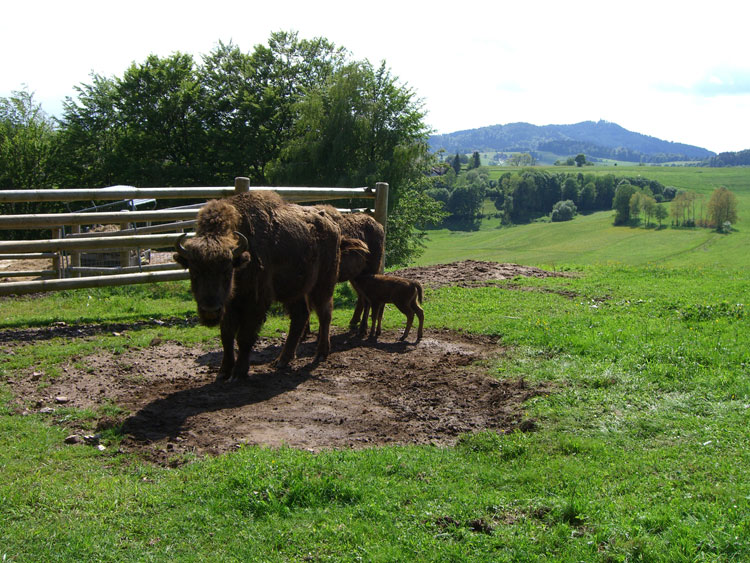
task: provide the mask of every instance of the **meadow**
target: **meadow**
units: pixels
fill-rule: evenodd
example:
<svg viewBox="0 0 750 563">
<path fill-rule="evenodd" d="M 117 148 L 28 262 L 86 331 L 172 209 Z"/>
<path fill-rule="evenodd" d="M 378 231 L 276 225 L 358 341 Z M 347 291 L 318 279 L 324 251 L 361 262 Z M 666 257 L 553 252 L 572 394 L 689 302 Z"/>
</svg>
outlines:
<svg viewBox="0 0 750 563">
<path fill-rule="evenodd" d="M 65 445 L 66 420 L 94 419 L 101 414 L 68 410 L 55 415 L 17 411 L 9 382 L 41 373 L 40 386 L 57 376 L 68 358 L 107 350 L 116 355 L 121 342 L 106 329 L 98 339 L 52 338 L 22 343 L 11 340 L 25 331 L 55 326 L 129 323 L 130 348 L 147 347 L 154 337 L 218 348 L 217 329 L 151 321 L 188 318 L 195 310 L 186 284 L 84 291 L 0 300 L 0 558 L 7 561 L 750 561 L 750 336 L 747 309 L 750 226 L 750 170 L 634 167 L 632 172 L 708 195 L 718 185 L 728 186 L 738 197 L 740 219 L 731 234 L 723 235 L 704 229 L 613 227 L 610 211 L 575 218 L 572 222 L 501 227 L 488 219 L 477 232 L 432 231 L 420 264 L 437 264 L 470 258 L 531 265 L 568 272 L 570 277 L 516 278 L 478 287 L 427 288 L 424 304 L 427 330 L 444 329 L 494 336 L 507 351 L 484 367 L 493 378 L 544 382 L 551 391 L 525 402 L 525 415 L 536 421 L 534 432 L 464 434 L 454 446 L 399 446 L 311 452 L 288 448 L 243 447 L 222 456 L 197 458 L 176 466 L 160 466 L 117 450 L 117 428 L 106 435 L 108 449 Z M 343 329 L 352 311 L 351 295 L 340 289 L 333 323 Z M 388 308 L 383 327 L 395 329 L 404 322 L 400 312 Z M 279 315 L 270 317 L 263 334 L 283 329 L 286 323 Z"/>
</svg>

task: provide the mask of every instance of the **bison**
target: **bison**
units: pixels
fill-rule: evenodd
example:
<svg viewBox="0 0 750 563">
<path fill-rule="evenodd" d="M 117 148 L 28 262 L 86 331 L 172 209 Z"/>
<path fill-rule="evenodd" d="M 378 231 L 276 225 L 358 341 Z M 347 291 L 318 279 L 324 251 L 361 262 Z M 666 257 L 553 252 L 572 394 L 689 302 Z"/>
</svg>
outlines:
<svg viewBox="0 0 750 563">
<path fill-rule="evenodd" d="M 247 192 L 222 200 L 213 200 L 206 204 L 198 213 L 195 237 L 184 241 L 184 235 L 177 240 L 175 260 L 190 271 L 191 287 L 196 302 L 200 323 L 210 326 L 220 324 L 223 357 L 217 381 L 243 379 L 247 377 L 250 353 L 271 304 L 275 301 L 281 302 L 290 316 L 290 326 L 287 338 L 275 363 L 277 368 L 285 368 L 293 357 L 309 317 L 310 306 L 316 311 L 320 324 L 315 361 L 324 360 L 330 351 L 329 333 L 333 302 L 333 293 L 339 270 L 341 235 L 339 227 L 324 213 L 319 210 L 286 202 L 275 192 Z M 238 347 L 237 361 L 234 355 L 234 339 Z"/>
<path fill-rule="evenodd" d="M 342 253 L 338 281 L 342 282 L 351 281 L 359 276 L 377 274 L 381 271 L 385 247 L 385 232 L 383 226 L 370 216 L 362 213 L 343 214 L 333 207 L 328 205 L 317 206 L 335 221 L 341 229 L 342 236 L 364 242 L 365 248 L 350 244 L 351 253 L 342 248 Z M 356 327 L 359 323 L 365 304 L 363 296 L 358 291 L 358 301 L 350 322 L 350 327 Z M 356 286 L 352 284 L 357 292 Z"/>
<path fill-rule="evenodd" d="M 381 324 L 385 303 L 394 303 L 407 318 L 406 328 L 400 340 L 405 340 L 409 334 L 415 313 L 418 318 L 419 322 L 416 342 L 422 340 L 424 316 L 423 310 L 420 305 L 423 300 L 423 290 L 421 284 L 417 281 L 391 275 L 379 275 L 361 275 L 351 282 L 356 288 L 359 294 L 364 296 L 366 303 L 359 331 L 362 336 L 366 333 L 368 309 L 371 309 L 372 321 L 370 337 L 377 337 L 381 332 Z"/>
</svg>

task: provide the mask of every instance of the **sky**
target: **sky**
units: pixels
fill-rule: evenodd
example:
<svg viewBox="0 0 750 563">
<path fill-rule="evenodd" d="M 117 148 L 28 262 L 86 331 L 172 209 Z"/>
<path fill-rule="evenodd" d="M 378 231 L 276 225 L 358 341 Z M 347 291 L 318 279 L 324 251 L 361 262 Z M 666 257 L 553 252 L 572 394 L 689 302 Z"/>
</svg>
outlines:
<svg viewBox="0 0 750 563">
<path fill-rule="evenodd" d="M 297 31 L 300 38 L 324 37 L 350 51 L 352 58 L 378 64 L 384 60 L 391 71 L 423 101 L 427 124 L 436 134 L 523 121 L 538 125 L 606 120 L 636 132 L 666 140 L 699 146 L 717 152 L 750 149 L 750 36 L 743 2 L 724 0 L 701 2 L 663 0 L 595 1 L 558 0 L 437 2 L 379 0 L 371 3 L 332 0 L 228 1 L 161 0 L 117 2 L 81 0 L 27 0 L 6 3 L 0 14 L 0 98 L 26 88 L 47 113 L 59 116 L 64 98 L 76 96 L 75 85 L 92 84 L 92 74 L 119 78 L 132 63 L 140 64 L 151 54 L 168 56 L 176 52 L 189 53 L 199 61 L 221 42 L 232 42 L 246 52 L 267 41 L 273 31 Z"/>
</svg>

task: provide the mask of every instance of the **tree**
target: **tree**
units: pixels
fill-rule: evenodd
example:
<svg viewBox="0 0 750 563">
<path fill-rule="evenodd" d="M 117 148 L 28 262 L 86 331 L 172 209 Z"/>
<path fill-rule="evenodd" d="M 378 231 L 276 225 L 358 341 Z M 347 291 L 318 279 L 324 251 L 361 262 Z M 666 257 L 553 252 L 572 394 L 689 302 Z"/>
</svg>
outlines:
<svg viewBox="0 0 750 563">
<path fill-rule="evenodd" d="M 576 215 L 577 211 L 575 203 L 570 200 L 564 200 L 556 203 L 553 208 L 551 216 L 551 220 L 554 222 L 567 221 L 572 219 Z"/>
<path fill-rule="evenodd" d="M 667 218 L 669 213 L 664 205 L 656 205 L 654 212 L 654 216 L 658 222 L 661 229 L 663 220 Z"/>
<path fill-rule="evenodd" d="M 442 210 L 443 204 L 430 198 L 425 192 L 429 187 L 429 180 L 424 177 L 403 187 L 399 204 L 389 216 L 388 221 L 385 262 L 387 266 L 406 266 L 417 256 L 422 252 L 425 246 L 424 241 L 427 235 L 426 227 L 431 224 L 439 224 L 447 214 Z"/>
<path fill-rule="evenodd" d="M 589 211 L 594 210 L 596 198 L 596 187 L 594 182 L 588 182 L 580 191 L 578 199 L 578 205 L 582 211 Z"/>
<path fill-rule="evenodd" d="M 451 165 L 457 176 L 460 173 L 461 169 L 461 160 L 460 156 L 457 152 L 456 154 L 452 161 Z"/>
<path fill-rule="evenodd" d="M 629 183 L 622 181 L 617 188 L 613 200 L 612 207 L 615 211 L 614 225 L 622 225 L 627 223 L 630 219 L 630 202 L 632 195 L 636 192 L 637 188 Z"/>
<path fill-rule="evenodd" d="M 575 178 L 568 176 L 563 183 L 562 187 L 561 198 L 563 200 L 570 200 L 574 202 L 574 203 L 578 201 L 579 191 L 579 185 Z"/>
<path fill-rule="evenodd" d="M 481 160 L 480 155 L 478 151 L 474 151 L 469 166 L 470 169 L 476 169 L 480 167 L 481 165 Z"/>
<path fill-rule="evenodd" d="M 715 189 L 710 198 L 708 204 L 708 217 L 710 225 L 719 230 L 723 230 L 725 223 L 733 224 L 737 222 L 737 202 L 735 194 L 723 186 Z"/>
<path fill-rule="evenodd" d="M 510 166 L 517 166 L 521 167 L 528 166 L 534 166 L 536 161 L 533 156 L 529 153 L 515 153 L 510 157 L 506 160 L 506 164 Z"/>
<path fill-rule="evenodd" d="M 649 227 L 651 217 L 654 216 L 657 207 L 656 199 L 653 197 L 643 193 L 642 201 L 641 202 L 642 210 L 646 218 L 646 226 Z"/>
<path fill-rule="evenodd" d="M 0 189 L 29 189 L 52 188 L 55 181 L 53 172 L 57 138 L 57 132 L 52 121 L 35 101 L 32 93 L 25 90 L 12 92 L 10 98 L 0 98 Z M 63 204 L 55 202 L 45 203 L 23 202 L 0 203 L 0 214 L 48 213 L 62 210 Z M 25 238 L 29 231 L 25 230 L 3 231 L 3 238 Z M 38 238 L 39 232 L 34 230 L 34 238 Z"/>
<path fill-rule="evenodd" d="M 615 191 L 615 177 L 611 174 L 595 177 L 596 193 L 595 209 L 611 209 Z"/>
<path fill-rule="evenodd" d="M 53 122 L 34 100 L 33 93 L 23 90 L 13 92 L 9 98 L 0 98 L 0 187 L 7 189 L 26 189 L 48 187 L 44 185 L 50 180 L 52 158 L 54 151 L 56 134 Z"/>
<path fill-rule="evenodd" d="M 584 154 L 583 153 L 579 153 L 574 159 L 575 163 L 577 167 L 581 167 L 587 163 L 586 158 Z"/>
</svg>

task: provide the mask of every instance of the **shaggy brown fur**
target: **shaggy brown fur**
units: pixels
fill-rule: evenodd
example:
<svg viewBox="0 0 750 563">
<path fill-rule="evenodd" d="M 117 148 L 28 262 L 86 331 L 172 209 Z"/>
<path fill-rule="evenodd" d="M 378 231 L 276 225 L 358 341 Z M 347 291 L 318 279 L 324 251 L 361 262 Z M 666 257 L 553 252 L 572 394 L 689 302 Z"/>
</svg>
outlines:
<svg viewBox="0 0 750 563">
<path fill-rule="evenodd" d="M 285 202 L 274 192 L 248 192 L 208 203 L 199 211 L 195 237 L 182 244 L 178 241 L 175 260 L 190 270 L 192 291 L 197 303 L 199 318 L 206 325 L 220 325 L 224 353 L 218 380 L 247 378 L 250 352 L 273 301 L 283 302 L 291 319 L 288 337 L 276 362 L 277 368 L 285 367 L 294 356 L 300 338 L 309 317 L 309 306 L 316 310 L 320 323 L 316 361 L 324 359 L 330 351 L 329 333 L 334 289 L 338 277 L 341 236 L 339 226 L 316 210 Z M 238 355 L 235 363 L 234 340 L 238 344 Z"/>
<path fill-rule="evenodd" d="M 367 328 L 367 317 L 368 307 L 372 312 L 372 323 L 370 333 L 370 338 L 380 336 L 383 311 L 386 303 L 394 303 L 407 318 L 406 328 L 400 340 L 406 340 L 412 325 L 414 314 L 418 317 L 419 322 L 416 342 L 422 340 L 424 316 L 422 307 L 423 293 L 421 284 L 417 281 L 390 275 L 376 275 L 358 276 L 352 283 L 366 300 L 365 312 L 361 322 L 359 332 L 363 337 Z"/>
<path fill-rule="evenodd" d="M 343 236 L 362 241 L 366 246 L 369 255 L 363 258 L 362 254 L 354 252 L 347 256 L 342 252 L 340 271 L 338 278 L 339 282 L 352 281 L 356 276 L 378 274 L 382 269 L 385 245 L 385 232 L 382 226 L 372 217 L 363 213 L 343 214 L 330 205 L 322 205 L 317 207 L 329 215 L 339 226 Z M 358 302 L 349 326 L 358 326 L 365 303 L 364 298 L 358 294 Z"/>
</svg>

